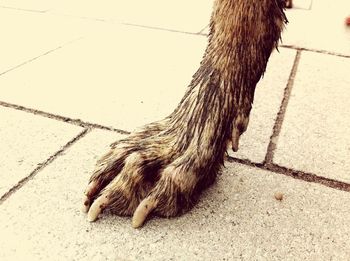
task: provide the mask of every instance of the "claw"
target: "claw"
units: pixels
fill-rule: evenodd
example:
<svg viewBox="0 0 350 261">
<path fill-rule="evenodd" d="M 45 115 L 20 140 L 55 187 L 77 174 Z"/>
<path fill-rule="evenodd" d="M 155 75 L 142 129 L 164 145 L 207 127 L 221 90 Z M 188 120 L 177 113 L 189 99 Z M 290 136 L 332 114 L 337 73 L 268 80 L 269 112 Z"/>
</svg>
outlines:
<svg viewBox="0 0 350 261">
<path fill-rule="evenodd" d="M 152 198 L 150 197 L 148 197 L 141 201 L 141 202 L 136 209 L 133 216 L 132 221 L 132 227 L 134 228 L 138 228 L 143 225 L 144 222 L 147 217 L 156 207 L 157 206 L 157 202 Z"/>
<path fill-rule="evenodd" d="M 235 152 L 239 151 L 238 150 L 239 144 L 239 140 L 240 136 L 239 132 L 235 127 L 232 133 L 232 139 L 231 137 L 232 146 L 232 150 Z"/>
<path fill-rule="evenodd" d="M 91 206 L 88 212 L 88 221 L 93 222 L 97 219 L 99 214 L 101 213 L 108 203 L 109 201 L 108 197 L 106 195 L 102 195 L 96 199 Z"/>
<path fill-rule="evenodd" d="M 90 207 L 90 203 L 91 203 L 88 197 L 86 196 L 85 195 L 83 202 L 83 204 L 82 209 L 83 213 L 87 213 Z"/>
<path fill-rule="evenodd" d="M 98 189 L 97 182 L 95 181 L 93 181 L 89 183 L 84 193 L 83 205 L 82 210 L 85 213 L 87 213 L 89 210 L 91 204 L 92 198 L 98 193 Z"/>
</svg>

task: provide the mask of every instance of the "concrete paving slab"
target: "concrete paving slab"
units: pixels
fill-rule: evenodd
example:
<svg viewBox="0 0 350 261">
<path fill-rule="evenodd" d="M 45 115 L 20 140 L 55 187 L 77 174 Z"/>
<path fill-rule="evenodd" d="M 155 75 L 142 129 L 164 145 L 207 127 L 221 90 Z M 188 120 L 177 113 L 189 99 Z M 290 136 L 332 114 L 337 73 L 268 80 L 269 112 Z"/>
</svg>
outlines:
<svg viewBox="0 0 350 261">
<path fill-rule="evenodd" d="M 102 5 L 100 1 L 82 1 L 84 0 L 74 1 L 66 0 L 57 2 L 55 7 L 49 11 L 58 14 L 67 14 L 80 17 L 88 17 L 102 19 L 112 21 L 135 24 L 181 31 L 196 33 L 200 31 L 204 25 L 209 22 L 213 4 L 213 0 L 191 0 L 193 1 L 181 0 L 176 1 L 168 0 L 155 0 L 141 1 L 137 0 L 121 1 L 111 0 L 103 1 Z"/>
<path fill-rule="evenodd" d="M 214 186 L 204 193 L 198 205 L 189 213 L 174 219 L 152 219 L 140 230 L 131 229 L 130 218 L 105 215 L 95 223 L 88 223 L 85 214 L 80 212 L 82 194 L 96 160 L 118 136 L 113 133 L 101 131 L 94 131 L 79 141 L 32 180 L 9 198 L 0 207 L 1 248 L 0 260 L 193 260 L 321 260 L 347 260 L 350 253 L 350 243 L 348 239 L 350 235 L 350 211 L 346 204 L 350 199 L 349 193 L 302 181 L 237 164 L 225 163 L 227 167 Z M 284 194 L 283 201 L 277 201 L 273 195 L 278 191 Z"/>
<path fill-rule="evenodd" d="M 40 164 L 46 160 L 55 153 L 63 146 L 81 132 L 83 128 L 78 127 L 35 115 L 0 106 L 0 153 L 1 157 L 0 168 L 0 197 L 7 192 L 22 179 L 26 177 Z"/>
<path fill-rule="evenodd" d="M 0 100 L 33 108 L 57 114 L 127 130 L 133 129 L 146 123 L 163 118 L 172 112 L 182 97 L 194 73 L 199 66 L 207 41 L 205 37 L 140 28 L 132 26 L 119 26 L 115 25 L 83 40 L 78 41 L 15 70 L 0 76 L 0 85 L 2 89 Z"/>
<path fill-rule="evenodd" d="M 1 27 L 0 70 L 0 75 L 10 69 L 27 62 L 32 59 L 42 55 L 69 42 L 77 39 L 90 32 L 98 25 L 89 21 L 85 21 L 72 18 L 61 18 L 56 16 L 3 8 L 0 8 L 0 24 L 6 25 Z"/>
<path fill-rule="evenodd" d="M 350 77 L 349 73 L 350 63 L 350 59 L 314 53 L 303 52 L 287 109 L 280 136 L 277 145 L 274 160 L 277 164 L 291 168 L 313 173 L 322 176 L 347 182 L 350 182 L 350 116 L 348 112 L 350 96 Z"/>
<path fill-rule="evenodd" d="M 315 0 L 310 11 L 307 11 L 299 9 L 291 9 L 286 12 L 289 22 L 283 34 L 283 43 L 289 45 L 306 48 L 313 49 L 323 50 L 331 52 L 340 53 L 346 55 L 350 55 L 350 27 L 345 26 L 345 17 L 350 14 L 350 2 L 347 0 L 327 1 Z"/>
<path fill-rule="evenodd" d="M 274 52 L 271 56 L 264 76 L 258 84 L 256 90 L 254 102 L 247 131 L 241 136 L 239 151 L 236 153 L 229 149 L 229 155 L 237 158 L 248 159 L 254 162 L 261 163 L 264 161 L 271 136 L 273 132 L 273 128 L 284 96 L 284 90 L 287 85 L 291 70 L 295 59 L 296 51 L 282 48 L 280 48 L 280 52 Z"/>
</svg>

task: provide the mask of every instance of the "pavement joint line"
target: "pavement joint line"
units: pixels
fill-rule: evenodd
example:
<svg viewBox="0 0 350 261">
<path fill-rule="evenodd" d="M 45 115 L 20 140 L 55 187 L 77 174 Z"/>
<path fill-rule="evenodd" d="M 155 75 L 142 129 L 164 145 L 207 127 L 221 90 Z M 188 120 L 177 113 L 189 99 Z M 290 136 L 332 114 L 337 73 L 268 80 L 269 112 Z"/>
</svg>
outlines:
<svg viewBox="0 0 350 261">
<path fill-rule="evenodd" d="M 81 139 L 88 134 L 91 130 L 91 128 L 85 128 L 85 129 L 72 139 L 52 155 L 44 161 L 41 163 L 37 164 L 37 166 L 29 175 L 22 179 L 7 192 L 2 196 L 0 198 L 0 207 L 2 203 L 3 203 L 10 197 L 19 190 L 26 184 L 31 180 L 42 170 L 60 156 L 69 148 L 79 140 Z"/>
<path fill-rule="evenodd" d="M 71 118 L 58 115 L 38 110 L 26 107 L 19 105 L 13 104 L 6 102 L 0 101 L 0 106 L 1 106 L 14 109 L 25 112 L 30 113 L 52 119 L 60 121 L 74 125 L 85 128 L 89 128 L 92 129 L 92 128 L 110 131 L 116 132 L 120 134 L 130 134 L 130 132 L 128 131 L 118 129 L 94 123 L 86 122 L 79 119 L 71 119 Z"/>
<path fill-rule="evenodd" d="M 26 9 L 13 7 L 8 6 L 4 6 L 0 5 L 0 8 L 15 10 L 20 11 L 30 12 L 37 13 L 45 13 L 49 11 L 51 9 L 41 10 Z"/>
<path fill-rule="evenodd" d="M 323 185 L 330 188 L 339 190 L 347 192 L 350 192 L 350 184 L 348 183 L 332 179 L 316 175 L 316 174 L 293 169 L 285 167 L 272 163 L 254 163 L 249 160 L 245 159 L 241 159 L 228 156 L 226 160 L 231 163 L 238 163 L 247 166 L 260 169 L 287 176 L 303 181 Z"/>
<path fill-rule="evenodd" d="M 131 26 L 143 28 L 155 30 L 171 32 L 178 33 L 193 35 L 206 36 L 208 35 L 206 34 L 202 34 L 200 33 L 202 30 L 196 33 L 194 32 L 190 32 L 173 29 L 168 28 L 164 28 L 153 26 L 142 25 L 130 23 L 125 22 L 121 22 L 121 24 L 127 26 Z"/>
<path fill-rule="evenodd" d="M 56 51 L 68 45 L 73 43 L 74 42 L 78 41 L 84 38 L 85 37 L 81 37 L 83 36 L 76 38 L 69 41 L 59 46 L 39 55 L 35 57 L 25 61 L 13 67 L 2 72 L 0 72 L 0 76 L 1 76 L 7 73 L 25 65 L 34 61 L 40 58 Z"/>
<path fill-rule="evenodd" d="M 268 146 L 266 155 L 263 163 L 269 164 L 273 163 L 274 152 L 275 152 L 278 140 L 281 130 L 285 116 L 285 115 L 288 105 L 291 93 L 293 88 L 294 82 L 297 72 L 300 60 L 302 51 L 298 50 L 295 56 L 294 62 L 289 77 L 287 84 L 285 88 L 283 97 L 278 114 L 277 115 L 273 129 L 273 132 L 270 138 L 270 141 Z"/>
<path fill-rule="evenodd" d="M 334 52 L 321 49 L 308 48 L 304 47 L 300 47 L 293 45 L 291 45 L 281 44 L 280 47 L 297 50 L 298 51 L 305 51 L 317 53 L 328 55 L 330 55 L 345 58 L 350 58 L 350 55 Z"/>
<path fill-rule="evenodd" d="M 58 12 L 53 9 L 49 9 L 48 11 L 47 9 L 47 14 L 57 16 L 67 17 L 72 18 L 84 20 L 90 20 L 98 22 L 109 23 L 113 23 L 115 22 L 111 19 L 105 19 L 96 17 L 82 16 L 75 15 L 71 14 L 67 14 Z"/>
<path fill-rule="evenodd" d="M 208 28 L 209 28 L 210 25 L 206 25 L 205 27 L 201 29 L 198 33 L 200 35 L 208 35 L 203 32 Z"/>
</svg>

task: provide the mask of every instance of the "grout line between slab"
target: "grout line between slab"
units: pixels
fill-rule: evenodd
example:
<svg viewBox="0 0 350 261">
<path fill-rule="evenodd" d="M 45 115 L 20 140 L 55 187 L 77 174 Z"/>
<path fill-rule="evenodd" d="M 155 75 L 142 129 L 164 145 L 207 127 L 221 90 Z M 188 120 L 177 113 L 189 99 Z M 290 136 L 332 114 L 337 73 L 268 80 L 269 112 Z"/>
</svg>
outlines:
<svg viewBox="0 0 350 261">
<path fill-rule="evenodd" d="M 295 46 L 296 45 L 290 45 L 282 44 L 278 46 L 281 47 L 295 50 L 300 51 L 305 51 L 317 53 L 328 55 L 330 55 L 345 58 L 350 58 L 350 55 L 348 55 L 340 53 L 329 51 L 321 49 L 308 48 Z"/>
<path fill-rule="evenodd" d="M 281 174 L 287 176 L 292 177 L 296 179 L 312 183 L 317 183 L 334 189 L 341 190 L 346 192 L 350 192 L 350 184 L 348 183 L 332 179 L 316 175 L 316 174 L 305 172 L 288 168 L 272 163 L 271 164 L 255 163 L 245 159 L 241 159 L 230 157 L 226 157 L 227 161 L 233 163 L 237 163 L 248 166 L 273 172 L 274 173 Z"/>
<path fill-rule="evenodd" d="M 52 162 L 58 157 L 62 155 L 65 151 L 79 140 L 83 138 L 86 134 L 90 132 L 91 128 L 86 128 L 67 143 L 60 149 L 43 162 L 38 164 L 36 168 L 27 176 L 21 180 L 7 192 L 2 196 L 0 198 L 0 205 L 3 203 L 10 197 L 19 190 L 26 184 L 31 180 L 42 170 L 48 165 Z"/>
<path fill-rule="evenodd" d="M 7 9 L 15 10 L 20 11 L 30 12 L 37 13 L 45 13 L 51 9 L 41 10 L 26 9 L 13 7 L 8 6 L 4 6 L 0 5 L 0 8 Z"/>
<path fill-rule="evenodd" d="M 345 182 L 324 177 L 315 174 L 293 169 L 287 168 L 273 163 L 269 164 L 257 163 L 251 162 L 250 160 L 234 158 L 229 156 L 225 159 L 229 162 L 233 163 L 237 163 L 251 167 L 261 169 L 290 177 L 304 181 L 319 184 L 331 188 L 344 191 L 346 192 L 350 192 L 350 184 Z"/>
<path fill-rule="evenodd" d="M 122 134 L 130 134 L 130 132 L 123 130 L 118 129 L 111 127 L 109 127 L 94 123 L 86 122 L 79 119 L 71 119 L 71 118 L 58 115 L 26 107 L 1 101 L 0 102 L 0 106 L 1 106 L 14 109 L 25 112 L 30 113 L 52 119 L 60 121 L 67 123 L 85 128 L 93 128 L 111 131 L 116 132 Z"/>
<path fill-rule="evenodd" d="M 275 152 L 278 140 L 281 130 L 283 122 L 285 117 L 286 109 L 287 109 L 291 93 L 294 83 L 295 77 L 298 69 L 299 61 L 300 63 L 301 52 L 302 51 L 298 50 L 295 56 L 294 62 L 293 65 L 287 84 L 285 88 L 282 102 L 273 128 L 273 132 L 270 138 L 270 141 L 268 146 L 267 151 L 263 164 L 272 164 L 273 162 L 274 152 Z"/>
<path fill-rule="evenodd" d="M 130 23 L 123 22 L 120 24 L 127 26 L 131 26 L 143 28 L 148 29 L 163 31 L 179 33 L 193 35 L 206 36 L 208 35 L 200 33 L 202 30 L 199 32 L 190 32 L 178 30 L 174 29 L 164 28 L 152 26 L 142 25 Z"/>
<path fill-rule="evenodd" d="M 47 9 L 47 14 L 55 16 L 66 17 L 77 19 L 86 20 L 94 21 L 95 22 L 109 23 L 113 23 L 115 22 L 111 19 L 107 19 L 95 17 L 83 16 L 76 15 L 63 13 L 58 12 L 53 9 L 49 9 L 48 11 Z"/>
<path fill-rule="evenodd" d="M 209 29 L 210 24 L 209 26 L 209 24 L 207 25 L 198 32 L 199 35 L 207 35 L 204 33 L 207 28 Z"/>
<path fill-rule="evenodd" d="M 25 65 L 40 58 L 58 50 L 72 43 L 80 40 L 84 38 L 83 37 L 79 37 L 62 44 L 62 45 L 48 51 L 37 56 L 15 66 L 2 72 L 0 72 L 0 76 L 1 76 L 7 73 Z"/>
</svg>

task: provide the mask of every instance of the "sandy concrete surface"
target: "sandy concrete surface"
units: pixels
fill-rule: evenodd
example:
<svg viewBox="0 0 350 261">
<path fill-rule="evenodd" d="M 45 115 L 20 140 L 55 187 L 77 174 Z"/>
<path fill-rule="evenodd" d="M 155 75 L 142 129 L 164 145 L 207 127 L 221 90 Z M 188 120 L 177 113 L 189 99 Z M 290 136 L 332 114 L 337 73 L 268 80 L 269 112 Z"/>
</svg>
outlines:
<svg viewBox="0 0 350 261">
<path fill-rule="evenodd" d="M 284 176 L 237 164 L 226 163 L 226 168 L 216 184 L 204 193 L 199 203 L 193 210 L 179 218 L 169 219 L 152 219 L 140 230 L 133 229 L 129 218 L 104 215 L 95 223 L 88 223 L 85 214 L 79 211 L 84 188 L 97 158 L 106 150 L 109 144 L 120 136 L 102 131 L 94 131 L 79 141 L 62 156 L 44 170 L 19 191 L 0 206 L 0 228 L 4 236 L 0 238 L 1 249 L 0 260 L 190 260 L 230 260 L 234 259 L 251 260 L 299 260 L 305 258 L 312 260 L 322 257 L 326 259 L 344 260 L 350 253 L 350 245 L 348 241 L 350 234 L 350 227 L 344 225 L 350 223 L 350 211 L 346 204 L 350 199 L 350 193 L 335 190 L 319 185 L 296 180 Z M 285 195 L 282 201 L 275 200 L 274 192 L 281 192 Z"/>
<path fill-rule="evenodd" d="M 306 52 L 302 56 L 298 72 L 291 95 L 290 102 L 285 117 L 285 123 L 282 129 L 275 156 L 275 163 L 296 169 L 300 169 L 330 178 L 350 182 L 350 163 L 349 159 L 350 151 L 350 115 L 348 112 L 349 108 L 350 92 L 347 91 L 350 85 L 350 60 L 348 59 Z"/>
<path fill-rule="evenodd" d="M 82 131 L 84 128 L 65 124 L 61 122 L 15 110 L 3 107 L 0 107 L 0 153 L 1 157 L 0 170 L 0 197 L 7 192 L 20 181 L 29 175 L 36 168 L 59 150 Z"/>
</svg>

